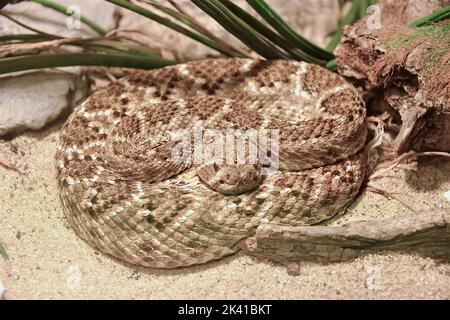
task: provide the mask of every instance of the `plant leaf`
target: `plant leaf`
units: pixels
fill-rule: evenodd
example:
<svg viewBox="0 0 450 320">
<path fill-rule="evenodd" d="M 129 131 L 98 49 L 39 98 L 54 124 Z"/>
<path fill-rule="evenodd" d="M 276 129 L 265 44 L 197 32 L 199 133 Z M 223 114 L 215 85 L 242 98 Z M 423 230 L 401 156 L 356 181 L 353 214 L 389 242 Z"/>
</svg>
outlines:
<svg viewBox="0 0 450 320">
<path fill-rule="evenodd" d="M 430 25 L 430 24 L 438 22 L 445 19 L 450 18 L 450 6 L 447 6 L 426 16 L 411 23 L 411 26 L 416 27 L 420 27 Z"/>
<path fill-rule="evenodd" d="M 198 41 L 209 47 L 214 49 L 226 55 L 231 56 L 241 56 L 240 52 L 236 52 L 223 47 L 208 37 L 198 33 L 192 31 L 166 18 L 152 12 L 142 7 L 136 5 L 128 1 L 124 0 L 105 0 L 114 4 L 135 12 L 157 22 L 170 28 L 193 39 Z"/>
<path fill-rule="evenodd" d="M 221 0 L 222 4 L 228 7 L 232 12 L 267 39 L 280 47 L 290 54 L 291 57 L 297 60 L 299 60 L 321 64 L 321 61 L 315 58 L 308 55 L 300 50 L 296 48 L 291 46 L 285 39 L 247 12 L 229 0 Z"/>
<path fill-rule="evenodd" d="M 260 15 L 267 22 L 294 47 L 301 49 L 304 52 L 316 58 L 326 60 L 330 60 L 334 58 L 333 54 L 323 49 L 307 40 L 297 33 L 263 0 L 246 0 Z"/>
<path fill-rule="evenodd" d="M 250 48 L 262 56 L 268 59 L 272 59 L 287 58 L 287 55 L 261 37 L 258 32 L 237 16 L 218 0 L 193 0 L 192 2 L 209 15 L 225 28 L 228 31 L 234 35 Z"/>
<path fill-rule="evenodd" d="M 68 7 L 65 6 L 59 3 L 54 2 L 49 0 L 31 0 L 31 1 L 53 9 L 66 15 L 69 15 L 68 11 Z M 106 35 L 107 32 L 95 22 L 88 18 L 83 16 L 80 16 L 80 21 L 84 23 L 90 27 L 94 30 L 100 35 Z"/>
<path fill-rule="evenodd" d="M 3 12 L 0 12 L 0 15 L 3 16 L 13 22 L 24 28 L 39 34 L 42 36 L 45 36 L 56 39 L 56 38 L 60 38 L 60 37 L 47 33 L 32 27 L 27 25 L 28 24 L 23 23 L 7 14 Z"/>
<path fill-rule="evenodd" d="M 352 6 L 344 17 L 338 30 L 332 37 L 326 48 L 328 51 L 332 52 L 340 42 L 343 32 L 343 27 L 346 25 L 350 25 L 354 23 L 354 22 L 358 20 L 359 4 L 359 0 L 353 0 L 352 2 Z"/>
<path fill-rule="evenodd" d="M 179 63 L 175 61 L 169 61 L 158 58 L 150 57 L 145 57 L 128 54 L 110 54 L 88 53 L 70 53 L 68 54 L 52 54 L 40 55 L 24 56 L 0 59 L 0 74 L 25 70 L 45 68 L 71 66 L 77 66 L 81 65 L 88 66 L 97 66 L 120 67 L 148 69 L 158 68 Z"/>
<path fill-rule="evenodd" d="M 168 7 L 161 4 L 157 1 L 149 0 L 140 0 L 151 5 L 159 10 L 164 13 L 176 19 L 180 22 L 188 26 L 199 33 L 215 41 L 223 47 L 240 54 L 241 57 L 246 57 L 246 55 L 220 39 L 213 34 L 194 19 L 196 18 L 189 15 L 178 5 L 173 1 L 169 1 L 177 10 Z"/>
<path fill-rule="evenodd" d="M 16 34 L 12 35 L 8 35 L 0 36 L 0 42 L 6 42 L 6 44 L 8 44 L 7 42 L 21 41 L 28 42 L 47 40 L 55 39 L 53 37 L 45 36 L 46 35 L 32 34 Z M 4 43 L 0 43 L 0 46 L 5 44 Z"/>
<path fill-rule="evenodd" d="M 0 245 L 0 255 L 6 260 L 10 259 L 9 258 L 9 257 L 3 245 L 2 244 L 1 242 Z"/>
</svg>

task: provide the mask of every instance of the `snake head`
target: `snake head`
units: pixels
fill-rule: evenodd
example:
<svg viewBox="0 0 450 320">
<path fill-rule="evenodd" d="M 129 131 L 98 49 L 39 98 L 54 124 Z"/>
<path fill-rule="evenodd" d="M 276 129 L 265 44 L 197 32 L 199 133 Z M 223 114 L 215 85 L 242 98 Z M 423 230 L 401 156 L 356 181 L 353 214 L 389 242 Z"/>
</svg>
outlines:
<svg viewBox="0 0 450 320">
<path fill-rule="evenodd" d="M 257 187 L 261 180 L 261 172 L 259 164 L 237 164 L 227 165 L 229 164 L 222 165 L 222 164 L 212 163 L 204 164 L 197 167 L 197 174 L 203 182 L 213 189 L 226 195 L 235 195 L 251 191 Z"/>
</svg>

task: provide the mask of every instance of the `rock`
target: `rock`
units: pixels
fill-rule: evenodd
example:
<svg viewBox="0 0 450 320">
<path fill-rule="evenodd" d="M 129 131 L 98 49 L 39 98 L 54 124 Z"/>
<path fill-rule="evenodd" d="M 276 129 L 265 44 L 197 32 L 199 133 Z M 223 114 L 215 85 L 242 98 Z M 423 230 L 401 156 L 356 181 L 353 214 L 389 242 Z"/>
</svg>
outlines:
<svg viewBox="0 0 450 320">
<path fill-rule="evenodd" d="M 295 262 L 291 262 L 287 264 L 286 272 L 287 270 L 288 275 L 292 276 L 296 276 L 300 275 L 300 268 L 299 263 Z"/>
<path fill-rule="evenodd" d="M 80 73 L 65 72 L 57 70 L 43 72 L 29 73 L 8 77 L 0 78 L 0 136 L 10 133 L 17 133 L 29 129 L 39 129 L 57 118 L 62 114 L 66 114 L 87 94 L 87 85 Z"/>
<path fill-rule="evenodd" d="M 87 84 L 82 74 L 82 68 L 78 67 L 62 68 L 51 71 L 43 70 L 0 77 L 0 136 L 9 133 L 16 133 L 29 129 L 39 129 L 55 119 L 62 114 L 66 114 L 81 100 L 87 95 Z M 39 30 L 62 36 L 73 37 L 88 37 L 97 36 L 96 32 L 84 24 L 80 24 L 80 30 L 75 24 L 71 23 L 71 18 L 39 4 L 30 2 L 22 2 L 17 4 L 7 6 L 2 11 L 12 16 L 16 19 Z M 74 10 L 80 9 L 79 13 L 99 22 L 104 29 L 109 30 L 115 27 L 114 13 L 117 7 L 109 3 L 86 0 L 62 0 L 58 2 L 73 7 Z M 0 21 L 0 35 L 9 34 L 30 33 L 30 31 L 1 16 Z"/>
</svg>

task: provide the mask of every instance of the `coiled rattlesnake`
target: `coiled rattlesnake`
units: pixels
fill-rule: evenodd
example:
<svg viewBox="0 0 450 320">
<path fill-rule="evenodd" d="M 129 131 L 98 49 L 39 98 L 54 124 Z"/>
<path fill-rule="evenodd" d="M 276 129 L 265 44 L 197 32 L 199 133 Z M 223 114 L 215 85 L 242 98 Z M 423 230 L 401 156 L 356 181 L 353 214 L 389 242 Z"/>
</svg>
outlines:
<svg viewBox="0 0 450 320">
<path fill-rule="evenodd" d="M 98 249 L 128 262 L 148 267 L 169 268 L 204 263 L 236 252 L 240 241 L 252 235 L 261 222 L 295 225 L 315 224 L 330 218 L 343 209 L 358 192 L 365 173 L 366 161 L 363 149 L 366 137 L 366 125 L 364 105 L 357 91 L 337 75 L 317 66 L 295 61 L 264 61 L 232 58 L 197 61 L 156 70 L 139 72 L 95 92 L 72 114 L 62 130 L 56 156 L 58 177 L 65 212 L 72 226 L 81 237 Z M 184 161 L 174 161 L 173 151 L 179 141 L 173 138 L 173 131 L 187 128 L 190 135 L 194 122 L 202 121 L 203 127 L 216 129 L 219 133 L 231 128 L 245 130 L 278 129 L 278 149 L 276 153 L 279 169 L 260 176 L 262 164 L 241 164 L 193 163 L 193 157 Z"/>
</svg>

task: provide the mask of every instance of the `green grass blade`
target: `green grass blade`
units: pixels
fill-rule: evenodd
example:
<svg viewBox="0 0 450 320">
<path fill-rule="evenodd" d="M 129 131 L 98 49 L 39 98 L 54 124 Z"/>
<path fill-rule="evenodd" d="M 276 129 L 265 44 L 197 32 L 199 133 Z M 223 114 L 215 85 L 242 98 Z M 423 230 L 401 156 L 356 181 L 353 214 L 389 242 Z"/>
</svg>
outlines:
<svg viewBox="0 0 450 320">
<path fill-rule="evenodd" d="M 163 5 L 157 1 L 149 0 L 141 0 L 151 5 L 160 11 L 168 15 L 189 27 L 192 29 L 216 42 L 223 47 L 235 52 L 234 55 L 244 57 L 246 57 L 246 55 L 221 40 L 195 20 L 195 18 L 188 15 L 186 12 L 182 11 L 181 7 L 177 6 L 177 10 L 175 10 L 164 5 Z"/>
<path fill-rule="evenodd" d="M 187 17 L 181 13 L 160 3 L 156 1 L 150 0 L 142 0 L 142 1 L 151 5 L 162 12 L 174 18 L 180 22 L 194 29 L 199 32 L 201 32 L 204 30 L 196 30 L 197 26 Z"/>
<path fill-rule="evenodd" d="M 150 0 L 141 0 L 151 5 L 162 12 L 168 15 L 182 23 L 202 34 L 208 37 L 210 37 L 211 36 L 204 33 L 205 29 L 201 28 L 188 17 L 178 11 L 163 5 L 160 3 L 156 1 Z"/>
<path fill-rule="evenodd" d="M 46 35 L 32 34 L 16 34 L 14 35 L 8 35 L 0 36 L 0 42 L 17 41 L 29 42 L 42 41 L 51 40 L 55 38 L 47 36 Z M 5 43 L 0 43 L 1 46 Z"/>
<path fill-rule="evenodd" d="M 422 18 L 417 20 L 410 24 L 413 27 L 420 27 L 425 26 L 450 18 L 450 6 L 447 6 L 426 16 Z"/>
<path fill-rule="evenodd" d="M 220 24 L 228 31 L 234 35 L 250 48 L 265 58 L 270 59 L 288 58 L 288 56 L 277 48 L 266 41 L 251 27 L 237 16 L 218 0 L 193 0 L 192 2 L 218 22 Z"/>
<path fill-rule="evenodd" d="M 270 40 L 281 47 L 288 48 L 288 43 L 280 36 L 250 14 L 235 4 L 231 1 L 227 0 L 221 0 L 221 3 L 224 5 L 238 17 L 243 21 L 244 21 L 250 26 L 265 37 L 266 39 Z"/>
<path fill-rule="evenodd" d="M 359 8 L 358 19 L 362 19 L 367 13 L 367 9 L 370 4 L 370 1 L 368 0 L 359 0 Z"/>
<path fill-rule="evenodd" d="M 38 34 L 53 38 L 54 39 L 61 38 L 59 37 L 45 32 L 38 29 L 32 27 L 22 22 L 3 12 L 0 12 L 0 16 L 3 16 L 9 20 L 22 27 L 26 29 L 34 32 Z"/>
<path fill-rule="evenodd" d="M 142 7 L 136 5 L 128 1 L 124 0 L 105 0 L 114 4 L 135 12 L 170 28 L 195 40 L 200 42 L 209 47 L 229 56 L 240 56 L 240 53 L 224 48 L 216 42 L 205 36 L 192 31 L 181 26 L 166 18 L 156 14 Z"/>
<path fill-rule="evenodd" d="M 72 66 L 96 66 L 119 67 L 150 69 L 176 64 L 177 62 L 173 61 L 169 61 L 161 59 L 130 55 L 83 53 L 72 53 L 68 54 L 57 54 L 35 55 L 24 56 L 1 59 L 0 62 L 0 74 L 26 70 L 45 68 Z"/>
<path fill-rule="evenodd" d="M 31 0 L 31 1 L 53 9 L 66 15 L 69 15 L 67 9 L 68 11 L 68 8 L 62 4 L 47 0 Z M 106 35 L 107 32 L 101 27 L 96 23 L 90 19 L 81 15 L 80 18 L 81 22 L 82 22 L 87 25 L 94 30 L 100 35 Z"/>
<path fill-rule="evenodd" d="M 332 52 L 340 42 L 343 32 L 343 27 L 346 25 L 350 25 L 354 23 L 354 22 L 358 20 L 359 6 L 359 0 L 353 0 L 352 2 L 352 6 L 344 17 L 338 30 L 332 37 L 326 48 L 328 51 Z"/>
<path fill-rule="evenodd" d="M 158 55 L 151 53 L 131 48 L 127 49 L 123 49 L 117 48 L 112 45 L 92 43 L 85 43 L 81 42 L 77 44 L 75 44 L 85 49 L 83 52 L 87 53 L 88 52 L 106 53 L 110 54 L 123 55 L 129 56 L 130 55 L 139 57 L 145 57 L 149 58 L 162 59 Z"/>
<path fill-rule="evenodd" d="M 107 38 L 89 39 L 79 39 L 78 41 L 74 41 L 73 44 L 96 52 L 105 53 L 113 53 L 127 55 L 140 56 L 150 58 L 158 59 L 162 59 L 161 56 L 154 52 L 149 51 L 149 48 L 141 46 L 136 46 L 133 42 L 133 47 L 128 43 L 124 43 L 120 37 L 116 38 L 111 38 Z"/>
<path fill-rule="evenodd" d="M 10 259 L 9 258 L 9 257 L 3 245 L 0 242 L 0 255 L 6 260 Z"/>
<path fill-rule="evenodd" d="M 161 57 L 158 53 L 150 51 L 150 49 L 144 46 L 135 44 L 131 45 L 128 43 L 124 42 L 122 37 L 99 37 L 97 38 L 58 38 L 57 40 L 65 41 L 62 44 L 80 47 L 90 52 L 107 53 L 138 56 L 150 58 L 161 59 Z M 18 45 L 45 42 L 55 40 L 55 38 L 40 34 L 18 34 L 14 35 L 0 36 L 0 48 L 4 45 L 13 44 L 13 43 Z M 57 47 L 59 44 L 55 43 L 53 47 Z M 25 54 L 17 54 L 21 56 Z"/>
<path fill-rule="evenodd" d="M 0 0 L 0 10 L 4 7 L 10 2 L 13 0 Z"/>
<path fill-rule="evenodd" d="M 325 68 L 326 68 L 331 71 L 336 71 L 337 69 L 337 64 L 336 59 L 332 59 L 334 60 L 330 60 L 325 66 Z"/>
<path fill-rule="evenodd" d="M 308 41 L 292 29 L 264 0 L 246 0 L 260 16 L 267 22 L 281 35 L 294 46 L 306 53 L 319 59 L 330 60 L 334 58 L 333 54 Z"/>
<path fill-rule="evenodd" d="M 291 46 L 285 39 L 247 12 L 229 0 L 220 0 L 222 4 L 223 4 L 242 20 L 244 21 L 251 27 L 258 32 L 268 40 L 277 45 L 283 49 L 290 54 L 293 59 L 299 60 L 321 64 L 321 61 L 315 58 L 310 56 L 303 52 Z"/>
</svg>

